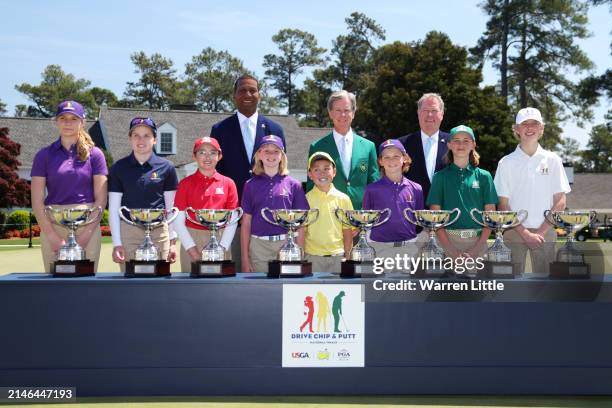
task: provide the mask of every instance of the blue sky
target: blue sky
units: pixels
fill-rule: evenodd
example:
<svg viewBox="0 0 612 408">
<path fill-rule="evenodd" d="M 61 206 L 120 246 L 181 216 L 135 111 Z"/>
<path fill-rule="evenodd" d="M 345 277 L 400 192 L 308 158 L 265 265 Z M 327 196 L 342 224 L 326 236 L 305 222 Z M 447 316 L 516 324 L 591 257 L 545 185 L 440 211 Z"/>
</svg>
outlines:
<svg viewBox="0 0 612 408">
<path fill-rule="evenodd" d="M 262 62 L 264 54 L 277 52 L 270 38 L 282 28 L 296 28 L 313 33 L 321 46 L 329 49 L 334 38 L 345 31 L 344 18 L 354 11 L 359 11 L 373 18 L 386 29 L 387 42 L 420 40 L 431 30 L 446 32 L 455 44 L 472 47 L 485 29 L 486 17 L 478 6 L 478 1 L 461 0 L 399 1 L 362 1 L 342 2 L 324 1 L 294 2 L 290 1 L 232 2 L 208 1 L 82 1 L 42 1 L 22 0 L 18 2 L 0 2 L 0 13 L 3 17 L 0 32 L 0 99 L 6 103 L 10 114 L 14 113 L 14 105 L 28 102 L 13 86 L 25 82 L 38 85 L 43 69 L 50 64 L 59 64 L 67 72 L 91 81 L 93 85 L 110 89 L 121 97 L 127 82 L 137 80 L 130 59 L 130 53 L 141 50 L 148 54 L 157 52 L 172 59 L 179 74 L 184 70 L 184 64 L 206 47 L 224 50 L 243 60 L 245 66 L 263 76 Z M 595 64 L 595 73 L 601 73 L 612 64 L 610 49 L 612 18 L 607 5 L 590 9 L 589 28 L 593 36 L 578 43 Z M 585 129 L 577 128 L 571 121 L 565 124 L 565 134 L 577 138 L 584 147 L 588 139 L 589 124 Z M 601 123 L 610 101 L 602 100 L 596 111 L 595 124 Z M 485 85 L 497 82 L 497 74 L 490 66 L 485 69 Z"/>
</svg>

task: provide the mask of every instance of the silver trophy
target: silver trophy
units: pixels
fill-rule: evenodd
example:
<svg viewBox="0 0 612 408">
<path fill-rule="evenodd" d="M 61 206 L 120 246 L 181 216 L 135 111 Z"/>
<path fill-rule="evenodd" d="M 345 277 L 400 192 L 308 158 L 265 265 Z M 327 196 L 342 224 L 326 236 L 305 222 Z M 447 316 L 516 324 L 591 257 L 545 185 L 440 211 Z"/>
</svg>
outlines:
<svg viewBox="0 0 612 408">
<path fill-rule="evenodd" d="M 193 223 L 206 227 L 211 231 L 211 236 L 207 245 L 202 249 L 201 256 L 202 261 L 217 262 L 225 260 L 225 249 L 219 243 L 217 236 L 217 231 L 239 221 L 243 214 L 243 210 L 239 207 L 231 210 L 227 209 L 195 209 L 188 207 L 185 211 L 186 218 Z M 190 216 L 190 212 L 194 214 L 195 220 Z"/>
<path fill-rule="evenodd" d="M 473 208 L 470 212 L 471 218 L 480 225 L 495 231 L 495 242 L 487 249 L 485 267 L 482 273 L 485 277 L 513 277 L 520 273 L 512 263 L 511 250 L 504 244 L 503 237 L 504 231 L 514 228 L 525 221 L 528 215 L 527 210 L 511 211 L 483 211 Z M 479 216 L 475 216 L 476 212 Z"/>
<path fill-rule="evenodd" d="M 271 224 L 282 227 L 288 230 L 288 235 L 287 242 L 283 245 L 279 251 L 277 260 L 269 262 L 269 267 L 268 276 L 273 277 L 277 277 L 281 275 L 292 276 L 306 276 L 312 274 L 312 263 L 303 261 L 303 249 L 295 243 L 295 233 L 297 229 L 311 224 L 318 219 L 319 213 L 319 209 L 271 209 L 266 207 L 261 210 L 261 214 L 264 220 Z"/>
<path fill-rule="evenodd" d="M 391 211 L 388 207 L 382 210 L 347 210 L 336 207 L 335 212 L 336 218 L 342 223 L 350 227 L 359 228 L 359 239 L 356 245 L 354 245 L 347 259 L 348 261 L 359 262 L 373 262 L 376 257 L 376 253 L 374 248 L 368 244 L 367 237 L 367 231 L 372 229 L 387 222 L 391 215 Z"/>
<path fill-rule="evenodd" d="M 544 213 L 545 220 L 556 227 L 565 229 L 567 233 L 566 243 L 558 251 L 556 257 L 556 262 L 551 263 L 550 268 L 550 275 L 553 277 L 583 277 L 585 278 L 590 276 L 590 265 L 585 262 L 584 253 L 577 248 L 575 244 L 575 236 L 576 232 L 593 222 L 598 214 L 594 211 L 556 211 L 546 210 Z"/>
<path fill-rule="evenodd" d="M 68 229 L 68 235 L 66 239 L 66 244 L 59 248 L 57 259 L 52 266 L 52 272 L 56 275 L 62 274 L 82 276 L 87 275 L 94 275 L 93 262 L 87 260 L 85 250 L 78 243 L 76 239 L 76 231 L 80 227 L 97 222 L 101 219 L 103 211 L 101 207 L 93 207 L 55 208 L 51 205 L 44 208 L 45 215 L 55 224 Z M 95 217 L 91 215 L 95 213 Z"/>
<path fill-rule="evenodd" d="M 270 209 L 266 207 L 261 210 L 261 215 L 268 223 L 288 229 L 288 237 L 287 241 L 280 250 L 278 256 L 278 260 L 282 262 L 287 262 L 302 261 L 303 257 L 303 249 L 298 246 L 295 242 L 295 231 L 300 228 L 311 224 L 317 220 L 319 215 L 319 209 L 304 210 L 298 209 Z M 267 217 L 268 212 L 272 218 Z"/>
<path fill-rule="evenodd" d="M 420 255 L 426 266 L 425 268 L 420 268 L 412 275 L 417 277 L 424 276 L 428 276 L 441 275 L 445 273 L 442 263 L 445 255 L 444 251 L 439 245 L 436 238 L 436 231 L 451 225 L 456 222 L 462 212 L 457 208 L 450 210 L 413 210 L 405 207 L 403 215 L 410 223 L 428 230 L 429 234 L 428 242 L 421 248 Z M 456 212 L 456 216 L 451 219 L 451 215 Z"/>
<path fill-rule="evenodd" d="M 169 275 L 169 264 L 160 259 L 160 251 L 151 238 L 151 234 L 153 230 L 167 223 L 171 223 L 179 213 L 178 209 L 174 206 L 168 213 L 164 208 L 154 209 L 146 209 L 142 208 L 132 209 L 122 206 L 119 210 L 119 214 L 122 220 L 130 225 L 139 227 L 144 229 L 144 239 L 142 244 L 137 247 L 133 261 L 128 262 L 126 270 L 128 276 L 139 274 L 146 275 L 165 276 Z"/>
</svg>

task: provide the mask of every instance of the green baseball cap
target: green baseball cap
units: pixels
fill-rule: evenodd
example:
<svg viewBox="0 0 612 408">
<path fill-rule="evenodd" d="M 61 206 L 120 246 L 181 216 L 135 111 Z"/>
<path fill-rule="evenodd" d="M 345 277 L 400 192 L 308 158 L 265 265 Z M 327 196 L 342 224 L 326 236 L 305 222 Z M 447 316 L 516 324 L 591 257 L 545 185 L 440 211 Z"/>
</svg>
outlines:
<svg viewBox="0 0 612 408">
<path fill-rule="evenodd" d="M 460 125 L 451 129 L 449 141 L 457 134 L 460 133 L 465 133 L 469 135 L 472 139 L 474 142 L 475 140 L 475 136 L 473 130 L 469 127 L 464 125 Z"/>
</svg>

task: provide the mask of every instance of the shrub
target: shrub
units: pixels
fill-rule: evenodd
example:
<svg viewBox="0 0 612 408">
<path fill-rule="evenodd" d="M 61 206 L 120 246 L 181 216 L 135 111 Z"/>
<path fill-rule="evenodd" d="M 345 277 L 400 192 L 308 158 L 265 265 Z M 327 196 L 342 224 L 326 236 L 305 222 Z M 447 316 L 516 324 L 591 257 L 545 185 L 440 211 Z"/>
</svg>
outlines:
<svg viewBox="0 0 612 408">
<path fill-rule="evenodd" d="M 11 229 L 13 230 L 7 230 L 3 235 L 3 237 L 7 239 L 14 238 L 20 238 L 21 236 L 19 231 L 15 229 Z"/>
<path fill-rule="evenodd" d="M 37 222 L 35 216 L 28 211 L 22 210 L 16 210 L 9 215 L 6 221 L 6 228 L 13 229 L 17 229 L 21 230 L 27 227 L 29 223 L 29 219 L 31 219 L 33 224 Z"/>
<path fill-rule="evenodd" d="M 110 226 L 102 226 L 100 227 L 102 236 L 111 236 Z"/>
<path fill-rule="evenodd" d="M 108 209 L 104 209 L 102 219 L 101 217 L 100 225 L 103 226 L 108 226 L 109 224 L 108 220 L 109 216 L 109 214 Z"/>
</svg>

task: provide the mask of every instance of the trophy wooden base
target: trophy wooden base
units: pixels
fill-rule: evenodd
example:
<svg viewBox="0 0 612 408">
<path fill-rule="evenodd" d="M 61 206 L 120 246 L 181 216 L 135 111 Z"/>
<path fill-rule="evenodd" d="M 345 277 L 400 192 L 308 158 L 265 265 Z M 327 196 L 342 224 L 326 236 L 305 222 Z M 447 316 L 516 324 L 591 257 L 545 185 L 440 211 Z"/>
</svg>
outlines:
<svg viewBox="0 0 612 408">
<path fill-rule="evenodd" d="M 549 268 L 549 277 L 556 279 L 590 279 L 590 264 L 579 262 L 551 262 Z"/>
<path fill-rule="evenodd" d="M 76 261 L 56 261 L 52 263 L 51 268 L 51 273 L 53 277 L 78 277 L 93 276 L 95 275 L 94 268 L 94 262 L 89 260 L 80 260 Z"/>
<path fill-rule="evenodd" d="M 369 278 L 380 277 L 384 275 L 384 273 L 374 273 L 373 269 L 374 265 L 373 261 L 359 261 L 345 260 L 341 262 L 341 270 L 340 277 L 347 278 Z"/>
<path fill-rule="evenodd" d="M 170 276 L 170 263 L 162 260 L 152 261 L 138 261 L 133 260 L 126 262 L 126 266 L 125 277 L 165 277 Z"/>
<path fill-rule="evenodd" d="M 267 276 L 269 278 L 301 277 L 312 276 L 312 263 L 305 261 L 281 261 L 275 260 L 268 263 L 269 266 Z"/>
<path fill-rule="evenodd" d="M 484 261 L 484 269 L 478 270 L 476 274 L 478 278 L 485 279 L 513 279 L 521 275 L 520 264 L 516 263 L 508 262 L 502 262 Z"/>
<path fill-rule="evenodd" d="M 190 277 L 195 278 L 220 277 L 231 277 L 236 275 L 235 268 L 235 262 L 227 260 L 225 261 L 207 261 L 191 262 L 191 272 Z"/>
</svg>

